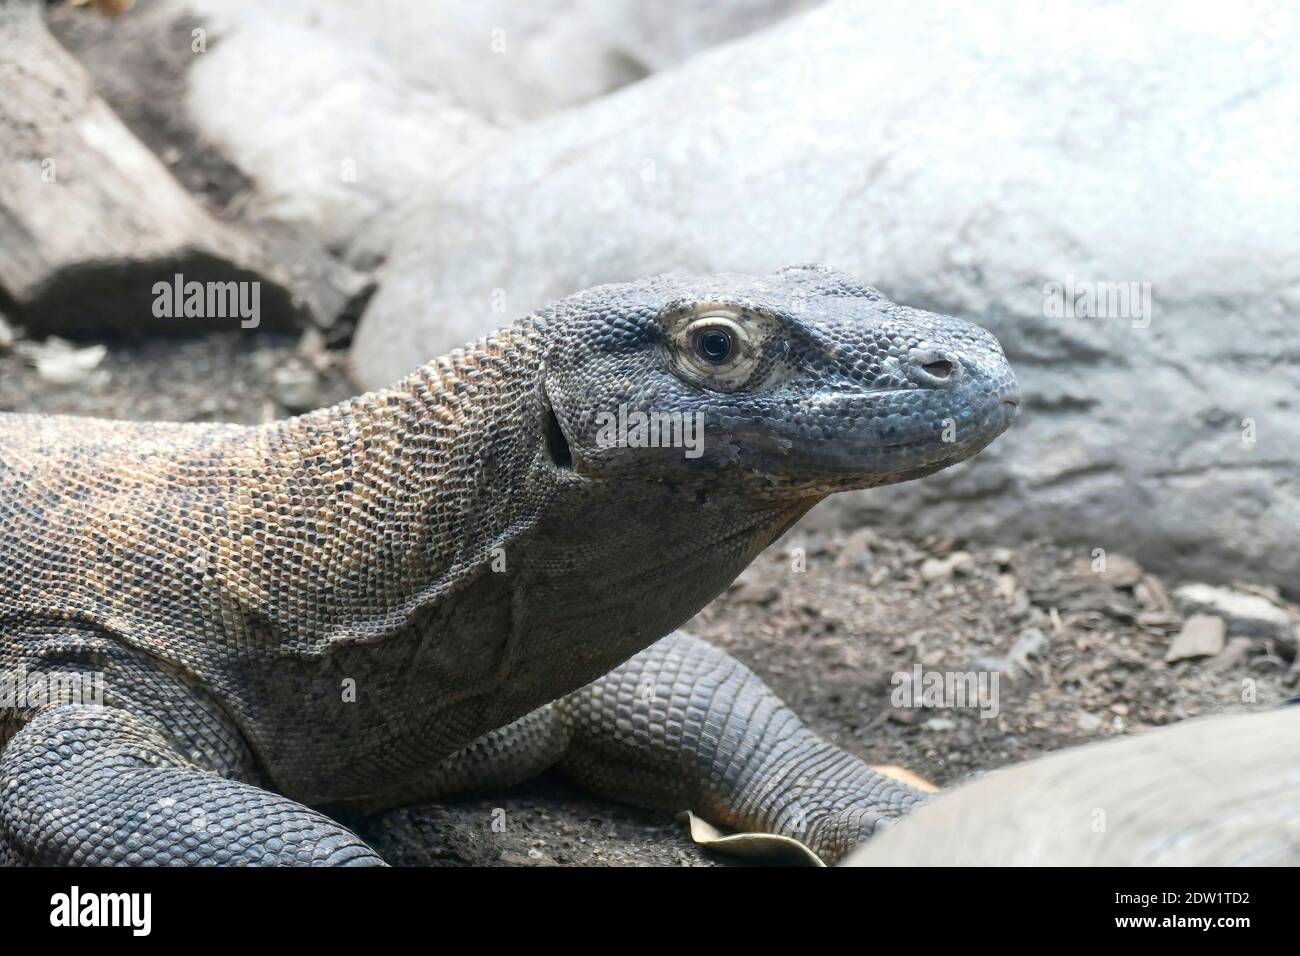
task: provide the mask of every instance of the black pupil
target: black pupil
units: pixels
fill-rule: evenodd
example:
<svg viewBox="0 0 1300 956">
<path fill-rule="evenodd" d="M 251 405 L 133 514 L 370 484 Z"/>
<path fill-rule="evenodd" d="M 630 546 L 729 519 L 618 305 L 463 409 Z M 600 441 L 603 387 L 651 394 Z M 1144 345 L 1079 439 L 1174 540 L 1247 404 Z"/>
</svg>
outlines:
<svg viewBox="0 0 1300 956">
<path fill-rule="evenodd" d="M 701 354 L 708 360 L 712 362 L 721 362 L 726 360 L 731 352 L 732 346 L 731 336 L 727 333 L 719 330 L 709 330 L 701 333 L 698 339 L 698 344 Z"/>
</svg>

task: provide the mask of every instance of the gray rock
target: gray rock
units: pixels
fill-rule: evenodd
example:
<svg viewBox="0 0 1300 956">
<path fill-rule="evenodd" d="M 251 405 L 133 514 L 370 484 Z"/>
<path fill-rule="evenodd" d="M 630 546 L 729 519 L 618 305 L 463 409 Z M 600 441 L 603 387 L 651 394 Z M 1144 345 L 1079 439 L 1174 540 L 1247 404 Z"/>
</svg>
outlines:
<svg viewBox="0 0 1300 956">
<path fill-rule="evenodd" d="M 1084 733 L 1095 733 L 1101 730 L 1104 725 L 1103 719 L 1096 715 L 1089 713 L 1083 713 L 1079 715 L 1076 723 L 1079 730 Z"/>
<path fill-rule="evenodd" d="M 1009 659 L 1025 670 L 1031 670 L 1029 660 L 1039 658 L 1046 652 L 1050 642 L 1046 635 L 1038 628 L 1030 627 L 1021 632 L 1008 654 Z"/>
<path fill-rule="evenodd" d="M 868 5 L 837 0 L 704 54 L 610 96 L 532 125 L 453 175 L 401 228 L 381 287 L 363 319 L 352 359 L 367 387 L 395 380 L 414 364 L 577 288 L 660 271 L 767 271 L 791 262 L 821 260 L 871 281 L 897 301 L 970 317 L 991 327 L 1003 341 L 1028 396 L 1020 423 L 979 458 L 927 480 L 837 501 L 829 514 L 925 533 L 1016 539 L 1045 535 L 1130 554 L 1142 565 L 1204 577 L 1254 574 L 1292 588 L 1300 577 L 1300 485 L 1284 480 L 1300 468 L 1300 369 L 1286 358 L 1300 348 L 1300 262 L 1290 241 L 1300 217 L 1300 133 L 1291 106 L 1300 95 L 1300 13 L 1256 0 L 1238 5 L 1229 31 L 1214 10 L 1090 2 L 1032 7 L 1006 0 L 982 4 Z M 1082 318 L 1054 314 L 1054 285 L 1082 281 L 1151 283 L 1151 314 Z"/>
<path fill-rule="evenodd" d="M 272 393 L 277 402 L 292 412 L 302 412 L 321 406 L 320 379 L 315 370 L 297 362 L 292 362 L 274 370 L 272 377 Z"/>
<path fill-rule="evenodd" d="M 920 575 L 925 582 L 932 583 L 949 579 L 955 575 L 962 575 L 970 573 L 974 566 L 974 559 L 968 552 L 954 552 L 953 554 L 940 558 L 935 557 L 927 558 L 920 567 Z"/>
<path fill-rule="evenodd" d="M 19 345 L 19 352 L 36 370 L 38 375 L 43 381 L 60 386 L 98 387 L 108 380 L 108 372 L 98 368 L 107 354 L 107 347 L 101 344 L 79 347 L 56 337 L 50 337 L 42 342 L 24 342 Z"/>
<path fill-rule="evenodd" d="M 1248 660 L 1250 653 L 1256 646 L 1251 639 L 1244 637 L 1234 637 L 1229 640 L 1224 648 L 1209 664 L 1210 669 L 1217 672 L 1229 671 Z"/>
<path fill-rule="evenodd" d="M 368 269 L 382 258 L 402 207 L 479 150 L 493 146 L 502 130 L 604 94 L 705 48 L 773 22 L 808 0 L 727 0 L 707 5 L 671 0 L 645 5 L 633 0 L 474 0 L 372 0 L 361 4 L 344 0 L 155 0 L 113 23 L 61 16 L 60 26 L 105 83 L 127 103 L 145 100 L 175 128 L 192 128 L 198 140 L 234 164 L 251 181 L 235 204 L 245 218 L 289 224 L 344 256 L 351 267 Z M 160 80 L 151 62 L 141 67 L 138 51 L 162 38 L 183 52 L 179 76 Z M 333 277 L 325 274 L 308 284 L 329 291 Z M 173 147 L 162 152 L 179 162 L 185 155 Z"/>
<path fill-rule="evenodd" d="M 357 263 L 382 256 L 394 217 L 406 199 L 433 184 L 475 150 L 492 142 L 499 131 L 441 89 L 415 88 L 354 25 L 361 20 L 377 21 L 380 10 L 346 16 L 335 4 L 319 4 L 319 17 L 309 17 L 304 3 L 274 4 L 204 0 L 171 0 L 175 6 L 198 10 L 213 39 L 207 52 L 195 58 L 187 77 L 187 113 L 202 135 L 250 176 L 255 184 L 249 201 L 252 214 L 318 232 L 327 244 Z M 392 28 L 409 26 L 409 17 L 390 9 L 385 16 Z M 410 34 L 411 43 L 430 40 L 416 32 Z"/>
<path fill-rule="evenodd" d="M 1225 649 L 1226 627 L 1224 620 L 1220 617 L 1208 614 L 1194 614 L 1185 621 L 1181 630 L 1172 642 L 1165 656 L 1165 661 L 1171 663 L 1176 661 L 1216 656 Z"/>
<path fill-rule="evenodd" d="M 1098 572 L 1100 577 L 1107 583 L 1116 588 L 1135 587 L 1144 577 L 1143 569 L 1134 561 L 1120 554 L 1111 553 L 1106 555 L 1104 569 Z"/>
<path fill-rule="evenodd" d="M 851 854 L 846 865 L 881 866 L 1294 866 L 1300 863 L 1300 787 L 1284 783 L 1300 778 L 1300 708 L 1286 707 L 1255 713 L 1193 719 L 1134 736 L 1068 749 L 995 771 L 944 791 Z"/>
<path fill-rule="evenodd" d="M 223 314 L 163 316 L 155 286 L 182 274 L 186 281 L 259 283 L 260 322 L 266 326 L 294 326 L 302 318 L 282 273 L 249 236 L 212 216 L 176 182 L 162 162 L 143 145 L 101 99 L 89 74 L 47 32 L 41 14 L 44 4 L 17 0 L 0 4 L 0 299 L 30 333 L 95 333 L 106 330 L 176 333 L 239 329 L 239 321 Z"/>
<path fill-rule="evenodd" d="M 1272 639 L 1294 648 L 1295 636 L 1292 619 L 1285 610 L 1264 597 L 1227 588 L 1195 583 L 1181 586 L 1175 589 L 1173 596 L 1176 605 L 1185 614 L 1214 615 L 1226 621 L 1226 630 L 1230 635 Z"/>
<path fill-rule="evenodd" d="M 669 0 L 532 0 L 524 5 L 514 0 L 422 0 L 417 4 L 406 0 L 276 0 L 184 0 L 189 7 L 213 18 L 214 24 L 248 23 L 261 16 L 264 27 L 310 31 L 316 36 L 349 48 L 382 68 L 410 90 L 433 91 L 472 114 L 493 123 L 508 125 L 536 118 L 600 96 L 649 74 L 680 63 L 699 51 L 773 23 L 793 11 L 812 5 L 813 0 Z M 275 56 L 275 66 L 285 69 L 284 56 Z"/>
</svg>

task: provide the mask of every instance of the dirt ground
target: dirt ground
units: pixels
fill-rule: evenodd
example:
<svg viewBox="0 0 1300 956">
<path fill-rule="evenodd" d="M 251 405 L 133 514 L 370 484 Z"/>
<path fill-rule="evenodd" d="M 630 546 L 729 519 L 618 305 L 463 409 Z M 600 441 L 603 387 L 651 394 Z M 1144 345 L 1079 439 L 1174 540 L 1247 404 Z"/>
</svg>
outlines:
<svg viewBox="0 0 1300 956">
<path fill-rule="evenodd" d="M 944 787 L 968 776 L 1064 747 L 1147 729 L 1202 714 L 1268 708 L 1292 694 L 1296 676 L 1288 649 L 1268 640 L 1232 641 L 1219 656 L 1165 663 L 1166 651 L 1184 621 L 1167 595 L 1177 581 L 1162 581 L 1113 553 L 1103 574 L 1093 570 L 1092 555 L 1037 541 L 1006 549 L 944 540 L 907 540 L 877 536 L 869 529 L 811 533 L 797 528 L 766 552 L 728 591 L 692 621 L 689 629 L 729 650 L 759 673 L 816 731 L 874 764 L 900 765 Z M 112 344 L 97 365 L 58 384 L 33 368 L 35 342 L 0 343 L 0 410 L 182 420 L 221 420 L 254 423 L 341 399 L 354 391 L 343 373 L 343 354 L 267 335 L 215 335 L 195 340 Z M 514 789 L 348 821 L 394 864 L 713 866 L 732 862 L 695 848 L 673 816 L 622 807 L 589 797 L 552 774 Z M 943 709 L 893 707 L 894 673 L 910 673 L 917 663 L 927 670 L 998 673 L 997 715 L 982 716 L 977 707 Z"/>
</svg>

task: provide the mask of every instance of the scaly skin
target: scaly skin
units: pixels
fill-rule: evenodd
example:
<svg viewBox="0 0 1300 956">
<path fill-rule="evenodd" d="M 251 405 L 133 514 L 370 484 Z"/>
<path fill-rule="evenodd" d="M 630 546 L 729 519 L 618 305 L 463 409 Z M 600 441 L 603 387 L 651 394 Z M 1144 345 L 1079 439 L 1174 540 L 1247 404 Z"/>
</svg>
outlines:
<svg viewBox="0 0 1300 956">
<path fill-rule="evenodd" d="M 831 860 L 918 798 L 809 734 L 750 672 L 710 647 L 681 634 L 652 647 L 712 599 L 770 542 L 827 494 L 921 477 L 978 452 L 1011 423 L 1019 392 L 995 339 L 971 324 L 895 305 L 871 289 L 822 267 L 796 267 L 771 276 L 660 277 L 588 290 L 419 369 L 394 387 L 268 426 L 154 424 L 0 415 L 0 670 L 39 676 L 103 673 L 105 707 L 46 699 L 0 712 L 0 859 L 23 863 L 378 863 L 356 836 L 307 807 L 381 807 L 433 797 L 454 788 L 519 778 L 557 760 L 601 791 L 640 802 L 692 809 L 723 824 L 797 833 Z M 632 410 L 702 415 L 703 450 L 609 444 L 599 414 Z"/>
</svg>

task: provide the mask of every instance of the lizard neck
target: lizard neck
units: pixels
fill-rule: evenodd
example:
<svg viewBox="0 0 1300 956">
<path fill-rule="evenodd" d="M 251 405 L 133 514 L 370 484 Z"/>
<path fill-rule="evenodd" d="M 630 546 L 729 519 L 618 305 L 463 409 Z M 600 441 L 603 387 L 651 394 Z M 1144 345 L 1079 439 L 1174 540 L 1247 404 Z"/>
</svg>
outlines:
<svg viewBox="0 0 1300 956">
<path fill-rule="evenodd" d="M 728 586 L 743 569 L 811 507 L 813 500 L 720 504 L 703 507 L 665 486 L 649 484 L 602 492 L 558 505 L 530 532 L 515 584 L 512 624 L 516 630 L 508 686 L 497 701 L 496 720 L 511 720 L 562 692 L 585 685 L 685 623 Z"/>
<path fill-rule="evenodd" d="M 271 427 L 268 442 L 290 484 L 303 474 L 312 489 L 327 488 L 302 502 L 303 521 L 314 526 L 321 544 L 311 587 L 325 607 L 335 609 L 314 632 L 326 641 L 374 640 L 402 630 L 417 611 L 475 575 L 530 522 L 548 491 L 539 459 L 544 457 L 542 317 L 530 316 L 474 345 L 427 364 L 393 386 Z"/>
</svg>

